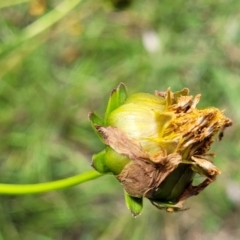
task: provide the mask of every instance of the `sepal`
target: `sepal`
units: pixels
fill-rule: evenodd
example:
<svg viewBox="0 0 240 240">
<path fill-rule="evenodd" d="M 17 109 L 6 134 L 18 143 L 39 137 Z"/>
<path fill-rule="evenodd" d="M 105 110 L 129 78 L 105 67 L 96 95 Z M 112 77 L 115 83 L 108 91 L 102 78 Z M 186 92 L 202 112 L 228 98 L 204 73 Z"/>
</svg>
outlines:
<svg viewBox="0 0 240 240">
<path fill-rule="evenodd" d="M 91 164 L 93 168 L 94 168 L 100 173 L 105 174 L 103 173 L 108 173 L 110 172 L 108 168 L 105 164 L 105 159 L 106 151 L 104 150 L 98 153 L 93 155 L 92 160 L 92 164 Z"/>
<path fill-rule="evenodd" d="M 91 125 L 97 135 L 102 142 L 104 143 L 104 141 L 102 135 L 97 131 L 95 126 L 97 125 L 98 127 L 98 125 L 103 126 L 103 124 L 104 124 L 102 119 L 96 114 L 94 112 L 90 112 L 88 116 L 91 123 Z"/>
<path fill-rule="evenodd" d="M 125 85 L 122 83 L 121 82 L 115 90 L 114 88 L 109 99 L 107 107 L 105 114 L 104 123 L 106 123 L 109 115 L 111 112 L 123 104 L 127 98 L 127 91 Z"/>
<path fill-rule="evenodd" d="M 105 159 L 104 161 L 107 167 L 110 171 L 111 172 L 115 175 L 116 175 L 120 174 L 124 167 L 131 161 L 129 158 L 122 154 L 120 154 L 113 150 L 111 147 L 107 146 L 106 148 L 106 152 Z"/>
<path fill-rule="evenodd" d="M 134 217 L 138 216 L 141 212 L 143 207 L 143 200 L 142 198 L 138 198 L 130 196 L 126 191 L 124 191 L 125 201 L 127 207 L 131 212 Z"/>
</svg>

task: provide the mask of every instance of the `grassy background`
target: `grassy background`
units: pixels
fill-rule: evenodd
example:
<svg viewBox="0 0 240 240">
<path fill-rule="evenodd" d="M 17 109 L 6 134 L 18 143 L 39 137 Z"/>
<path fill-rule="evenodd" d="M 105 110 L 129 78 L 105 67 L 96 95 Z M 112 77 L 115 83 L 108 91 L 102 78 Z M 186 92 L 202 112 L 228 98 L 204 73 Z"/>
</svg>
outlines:
<svg viewBox="0 0 240 240">
<path fill-rule="evenodd" d="M 200 107 L 215 106 L 221 109 L 226 109 L 225 114 L 233 119 L 235 125 L 227 130 L 223 141 L 214 144 L 212 151 L 217 153 L 215 163 L 223 172 L 213 184 L 197 197 L 189 199 L 185 204 L 190 210 L 174 214 L 170 214 L 157 210 L 145 199 L 143 212 L 139 218 L 133 218 L 125 206 L 121 185 L 110 175 L 66 190 L 31 196 L 0 196 L 0 240 L 48 240 L 52 239 L 71 240 L 79 239 L 88 240 L 97 239 L 104 240 L 113 239 L 150 240 L 161 239 L 172 240 L 189 239 L 236 240 L 240 238 L 240 170 L 239 166 L 240 144 L 239 138 L 240 130 L 238 123 L 240 116 L 240 26 L 240 1 L 196 0 L 157 1 L 137 0 L 130 7 L 123 11 L 116 11 L 109 1 L 80 0 L 58 1 L 45 1 L 9 0 L 0 2 L 0 182 L 11 183 L 34 183 L 55 180 L 74 175 L 90 169 L 91 156 L 102 148 L 88 121 L 88 112 L 93 110 L 103 115 L 110 91 L 122 81 L 127 85 L 129 92 L 163 90 L 170 86 L 173 92 L 187 86 L 193 95 L 201 92 L 202 96 Z M 62 11 L 55 11 L 59 3 Z M 148 43 L 155 48 L 149 49 Z"/>
</svg>

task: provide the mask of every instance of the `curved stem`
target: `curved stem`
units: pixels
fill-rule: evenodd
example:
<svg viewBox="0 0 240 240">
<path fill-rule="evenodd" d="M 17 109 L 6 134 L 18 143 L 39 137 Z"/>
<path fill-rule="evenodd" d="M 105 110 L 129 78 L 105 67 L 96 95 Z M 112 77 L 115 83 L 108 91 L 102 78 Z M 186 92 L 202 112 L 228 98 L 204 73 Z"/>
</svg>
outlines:
<svg viewBox="0 0 240 240">
<path fill-rule="evenodd" d="M 36 194 L 50 191 L 62 189 L 70 187 L 89 181 L 97 178 L 104 175 L 98 173 L 97 171 L 92 170 L 87 172 L 86 172 L 75 176 L 60 180 L 50 182 L 33 184 L 4 184 L 0 184 L 0 194 L 11 195 L 19 195 L 32 194 Z"/>
</svg>

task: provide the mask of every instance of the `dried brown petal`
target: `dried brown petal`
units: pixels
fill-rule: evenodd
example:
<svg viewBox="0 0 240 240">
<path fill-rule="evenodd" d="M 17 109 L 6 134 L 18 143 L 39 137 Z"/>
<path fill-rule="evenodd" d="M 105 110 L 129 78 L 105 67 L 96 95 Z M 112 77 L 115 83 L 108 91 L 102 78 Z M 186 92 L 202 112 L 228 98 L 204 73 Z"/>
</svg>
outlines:
<svg viewBox="0 0 240 240">
<path fill-rule="evenodd" d="M 103 136 L 105 143 L 115 150 L 115 151 L 128 157 L 132 160 L 130 163 L 125 166 L 121 173 L 117 176 L 118 180 L 122 183 L 125 189 L 131 196 L 138 197 L 151 197 L 153 194 L 159 187 L 161 183 L 182 161 L 181 155 L 174 153 L 167 155 L 166 151 L 160 152 L 158 156 L 151 157 L 146 153 L 142 149 L 140 145 L 136 140 L 128 138 L 125 133 L 121 130 L 115 127 L 106 127 L 96 126 L 96 128 L 99 132 Z"/>
<path fill-rule="evenodd" d="M 214 165 L 208 160 L 203 156 L 192 156 L 191 159 L 195 162 L 192 167 L 195 171 L 204 176 L 210 179 L 214 180 L 216 175 L 221 174 L 221 171 Z"/>
</svg>

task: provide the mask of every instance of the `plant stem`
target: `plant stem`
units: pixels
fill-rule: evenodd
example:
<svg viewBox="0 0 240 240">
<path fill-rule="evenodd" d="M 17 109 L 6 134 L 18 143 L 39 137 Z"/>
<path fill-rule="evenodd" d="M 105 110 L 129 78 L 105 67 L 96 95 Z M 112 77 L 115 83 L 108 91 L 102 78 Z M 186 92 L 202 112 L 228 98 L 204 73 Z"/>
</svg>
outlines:
<svg viewBox="0 0 240 240">
<path fill-rule="evenodd" d="M 50 191 L 62 189 L 70 187 L 89 181 L 97 178 L 103 176 L 96 171 L 92 170 L 87 172 L 86 172 L 75 176 L 60 180 L 50 182 L 33 184 L 4 184 L 0 184 L 0 194 L 11 195 L 19 195 L 32 194 L 36 194 Z"/>
</svg>

